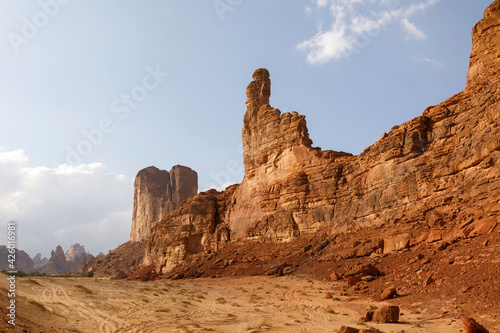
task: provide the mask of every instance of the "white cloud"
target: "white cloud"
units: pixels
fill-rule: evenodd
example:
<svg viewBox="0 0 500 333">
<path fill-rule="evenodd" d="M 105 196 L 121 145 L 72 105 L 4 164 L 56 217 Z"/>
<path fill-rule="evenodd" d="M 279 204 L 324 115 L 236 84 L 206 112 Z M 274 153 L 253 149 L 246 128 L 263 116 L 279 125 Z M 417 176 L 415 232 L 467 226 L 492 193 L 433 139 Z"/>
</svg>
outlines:
<svg viewBox="0 0 500 333">
<path fill-rule="evenodd" d="M 426 38 L 426 36 L 424 32 L 423 32 L 419 29 L 412 23 L 406 18 L 401 19 L 401 23 L 408 35 L 408 38 L 418 39 L 422 40 Z"/>
<path fill-rule="evenodd" d="M 425 33 L 410 21 L 411 17 L 424 11 L 438 2 L 438 0 L 415 1 L 410 4 L 406 1 L 376 0 L 312 0 L 312 6 L 316 8 L 318 15 L 327 9 L 329 14 L 329 29 L 325 31 L 322 28 L 324 22 L 320 22 L 317 33 L 309 39 L 296 45 L 298 50 L 308 52 L 307 61 L 311 64 L 321 64 L 336 59 L 344 58 L 349 59 L 353 53 L 359 53 L 361 49 L 367 46 L 371 41 L 375 37 L 392 22 L 398 22 L 409 39 L 426 39 Z M 306 11 L 309 16 L 313 12 L 310 6 Z"/>
<path fill-rule="evenodd" d="M 418 61 L 416 62 L 428 64 L 436 69 L 440 70 L 446 67 L 446 64 L 438 61 L 434 59 L 424 57 L 416 60 Z"/>
<path fill-rule="evenodd" d="M 6 230 L 7 221 L 14 220 L 18 225 L 17 245 L 32 256 L 38 252 L 46 256 L 59 244 L 66 250 L 72 243 L 79 243 L 85 245 L 86 249 L 96 254 L 100 251 L 104 252 L 128 240 L 131 222 L 131 214 L 133 198 L 133 183 L 124 176 L 112 173 L 105 165 L 98 163 L 70 166 L 65 164 L 52 168 L 43 166 L 37 167 L 30 166 L 28 158 L 23 150 L 9 151 L 0 148 L 0 216 L 2 216 L 2 230 Z M 0 232 L 0 244 L 6 244 L 6 232 Z"/>
</svg>

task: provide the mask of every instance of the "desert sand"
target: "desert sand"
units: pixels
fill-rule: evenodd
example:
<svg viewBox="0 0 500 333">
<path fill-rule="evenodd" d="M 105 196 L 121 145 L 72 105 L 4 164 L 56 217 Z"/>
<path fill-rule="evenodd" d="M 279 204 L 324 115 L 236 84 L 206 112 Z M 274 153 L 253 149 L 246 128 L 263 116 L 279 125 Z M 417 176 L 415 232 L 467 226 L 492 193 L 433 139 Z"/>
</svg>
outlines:
<svg viewBox="0 0 500 333">
<path fill-rule="evenodd" d="M 111 332 L 317 332 L 335 332 L 342 325 L 360 328 L 375 327 L 384 332 L 458 332 L 464 327 L 457 318 L 427 318 L 424 309 L 419 309 L 418 304 L 410 308 L 401 308 L 400 324 L 361 323 L 359 319 L 368 306 L 379 306 L 384 303 L 361 299 L 338 296 L 338 283 L 311 280 L 304 277 L 262 277 L 255 277 L 146 282 L 89 278 L 18 278 L 18 303 L 26 305 L 18 308 L 18 330 L 25 319 L 29 318 L 31 331 L 112 333 Z M 333 298 L 324 300 L 325 292 L 332 292 Z M 6 279 L 1 279 L 0 287 L 7 287 Z"/>
</svg>

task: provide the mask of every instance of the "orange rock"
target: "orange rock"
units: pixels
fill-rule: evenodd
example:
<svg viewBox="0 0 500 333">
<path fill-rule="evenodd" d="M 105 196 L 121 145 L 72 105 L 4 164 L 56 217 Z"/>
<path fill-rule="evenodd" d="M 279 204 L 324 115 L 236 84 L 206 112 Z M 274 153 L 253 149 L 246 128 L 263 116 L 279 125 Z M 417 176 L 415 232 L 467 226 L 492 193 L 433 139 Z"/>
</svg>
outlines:
<svg viewBox="0 0 500 333">
<path fill-rule="evenodd" d="M 394 323 L 398 322 L 399 318 L 399 315 L 400 311 L 398 306 L 383 306 L 375 310 L 373 315 L 372 320 L 376 322 L 389 323 Z"/>
<path fill-rule="evenodd" d="M 464 326 L 464 333 L 489 333 L 489 331 L 483 326 L 478 323 L 472 318 L 461 317 L 461 321 L 463 322 Z"/>
<path fill-rule="evenodd" d="M 381 300 L 391 299 L 397 296 L 398 295 L 397 291 L 395 287 L 388 287 L 390 288 L 386 288 L 381 294 Z"/>
<path fill-rule="evenodd" d="M 497 0 L 485 11 L 485 16 L 474 28 L 472 34 L 473 43 L 466 89 L 441 103 L 430 107 L 419 116 L 393 128 L 379 140 L 357 155 L 312 147 L 304 114 L 283 112 L 270 106 L 271 84 L 268 70 L 261 68 L 256 70 L 246 91 L 247 98 L 242 133 L 245 175 L 241 183 L 230 187 L 221 193 L 210 191 L 199 194 L 185 201 L 175 210 L 166 214 L 152 230 L 147 242 L 144 264 L 155 265 L 157 273 L 166 273 L 179 265 L 193 263 L 225 246 L 229 242 L 244 240 L 288 241 L 298 236 L 314 233 L 320 230 L 343 232 L 359 230 L 366 226 L 387 225 L 396 228 L 415 222 L 423 223 L 430 228 L 426 242 L 440 241 L 457 224 L 472 218 L 477 219 L 486 211 L 491 218 L 497 218 L 499 213 L 487 208 L 498 204 L 500 173 L 495 161 L 500 160 L 500 89 L 496 83 L 500 80 L 500 6 Z M 397 250 L 408 246 L 408 236 L 401 235 L 390 247 Z M 492 222 L 477 229 L 473 233 L 490 232 L 497 225 Z M 331 249 L 327 246 L 320 250 L 326 252 Z"/>
</svg>

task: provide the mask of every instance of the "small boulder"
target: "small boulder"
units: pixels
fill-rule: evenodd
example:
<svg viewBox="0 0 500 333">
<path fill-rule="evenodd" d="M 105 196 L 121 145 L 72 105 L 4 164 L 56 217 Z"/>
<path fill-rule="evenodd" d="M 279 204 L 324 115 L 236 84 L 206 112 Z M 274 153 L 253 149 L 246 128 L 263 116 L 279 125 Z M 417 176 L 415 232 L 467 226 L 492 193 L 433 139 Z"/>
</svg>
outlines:
<svg viewBox="0 0 500 333">
<path fill-rule="evenodd" d="M 283 262 L 278 262 L 269 266 L 269 267 L 264 274 L 267 275 L 276 275 L 281 276 L 283 275 L 283 271 L 285 267 L 289 266 L 287 263 L 282 261 Z"/>
<path fill-rule="evenodd" d="M 399 315 L 400 311 L 399 306 L 383 306 L 376 310 L 375 310 L 373 315 L 372 320 L 376 322 L 389 323 L 394 323 L 398 322 L 399 318 Z"/>
<path fill-rule="evenodd" d="M 472 318 L 461 317 L 461 321 L 463 322 L 464 326 L 464 333 L 489 333 L 489 331 L 483 326 L 478 323 Z"/>
<path fill-rule="evenodd" d="M 332 281 L 337 281 L 341 279 L 339 278 L 341 278 L 339 274 L 335 272 L 334 272 L 330 274 L 330 277 Z"/>
<path fill-rule="evenodd" d="M 424 286 L 428 286 L 429 285 L 433 282 L 435 281 L 435 280 L 432 275 L 432 274 L 428 276 L 425 280 L 423 284 Z"/>
<path fill-rule="evenodd" d="M 332 299 L 333 297 L 331 293 L 329 292 L 327 292 L 323 298 L 324 299 Z"/>
<path fill-rule="evenodd" d="M 364 322 L 368 322 L 372 320 L 374 312 L 373 310 L 368 310 L 360 319 L 360 321 Z"/>
<path fill-rule="evenodd" d="M 371 327 L 365 329 L 363 329 L 358 332 L 359 333 L 383 333 L 383 332 L 375 328 Z"/>
<path fill-rule="evenodd" d="M 410 234 L 406 233 L 388 239 L 384 239 L 384 246 L 383 253 L 389 253 L 393 251 L 399 251 L 410 246 L 410 238 L 411 238 Z"/>
<path fill-rule="evenodd" d="M 361 330 L 351 327 L 345 326 L 341 326 L 338 331 L 338 333 L 357 333 Z"/>
<path fill-rule="evenodd" d="M 386 288 L 381 294 L 381 300 L 385 300 L 394 298 L 394 297 L 398 296 L 398 295 L 397 291 L 395 287 L 388 287 L 390 288 Z"/>
<path fill-rule="evenodd" d="M 378 276 L 381 274 L 379 270 L 374 266 L 370 264 L 365 265 L 359 264 L 343 274 L 347 277 L 356 276 L 367 276 L 369 275 L 374 276 Z"/>
</svg>

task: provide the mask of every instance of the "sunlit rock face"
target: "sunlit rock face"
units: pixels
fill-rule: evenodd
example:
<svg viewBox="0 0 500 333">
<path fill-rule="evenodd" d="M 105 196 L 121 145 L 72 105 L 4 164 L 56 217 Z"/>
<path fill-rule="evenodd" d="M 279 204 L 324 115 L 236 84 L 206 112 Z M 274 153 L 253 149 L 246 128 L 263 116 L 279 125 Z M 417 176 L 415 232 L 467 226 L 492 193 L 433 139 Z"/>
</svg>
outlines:
<svg viewBox="0 0 500 333">
<path fill-rule="evenodd" d="M 184 166 L 176 165 L 169 172 L 165 170 L 161 170 L 153 166 L 148 167 L 138 172 L 134 184 L 134 198 L 133 219 L 130 237 L 130 241 L 141 241 L 149 237 L 152 228 L 166 213 L 171 211 L 178 207 L 182 201 L 198 193 L 198 177 L 196 172 L 189 168 Z"/>
<path fill-rule="evenodd" d="M 422 115 L 393 128 L 358 156 L 312 147 L 304 116 L 296 112 L 284 113 L 270 106 L 271 82 L 268 71 L 262 68 L 256 70 L 246 92 L 247 98 L 242 134 L 244 153 L 245 176 L 241 184 L 232 186 L 221 193 L 213 191 L 199 194 L 165 216 L 153 229 L 147 243 L 145 264 L 154 264 L 157 272 L 167 272 L 177 265 L 193 262 L 224 246 L 228 242 L 244 239 L 267 239 L 273 241 L 287 241 L 297 236 L 322 230 L 330 233 L 351 232 L 369 226 L 388 224 L 413 223 L 431 228 L 446 225 L 457 225 L 470 220 L 498 219 L 500 211 L 500 170 L 497 164 L 500 156 L 499 103 L 500 96 L 499 81 L 500 0 L 496 0 L 486 11 L 484 19 L 475 26 L 473 32 L 473 45 L 466 89 L 438 105 L 427 108 Z"/>
</svg>

